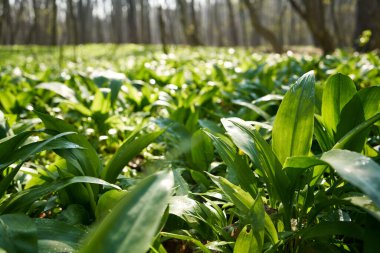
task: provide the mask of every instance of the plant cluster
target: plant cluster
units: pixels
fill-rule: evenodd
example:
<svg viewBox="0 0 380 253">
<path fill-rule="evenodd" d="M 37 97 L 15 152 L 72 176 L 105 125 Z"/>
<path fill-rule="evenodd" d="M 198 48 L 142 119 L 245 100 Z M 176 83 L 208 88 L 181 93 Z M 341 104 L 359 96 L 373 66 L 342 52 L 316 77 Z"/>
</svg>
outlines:
<svg viewBox="0 0 380 253">
<path fill-rule="evenodd" d="M 0 248 L 5 252 L 197 252 L 376 252 L 380 229 L 380 167 L 379 163 L 380 127 L 380 58 L 374 54 L 355 55 L 342 52 L 327 57 L 295 55 L 251 54 L 242 49 L 182 48 L 171 49 L 171 54 L 162 54 L 155 47 L 127 46 L 121 48 L 86 46 L 79 51 L 76 59 L 55 65 L 52 56 L 46 48 L 20 48 L 23 58 L 15 53 L 0 67 Z M 38 61 L 30 59 L 34 53 Z"/>
</svg>

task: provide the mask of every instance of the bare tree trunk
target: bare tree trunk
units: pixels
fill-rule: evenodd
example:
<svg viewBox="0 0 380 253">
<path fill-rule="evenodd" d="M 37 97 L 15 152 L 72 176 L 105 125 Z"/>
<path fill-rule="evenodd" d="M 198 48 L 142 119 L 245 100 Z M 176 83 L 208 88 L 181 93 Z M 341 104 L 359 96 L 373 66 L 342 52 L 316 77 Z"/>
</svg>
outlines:
<svg viewBox="0 0 380 253">
<path fill-rule="evenodd" d="M 11 12 L 11 7 L 9 1 L 10 0 L 3 0 L 3 15 L 4 19 L 2 19 L 6 22 L 4 22 L 6 29 L 7 33 L 4 34 L 9 34 L 8 38 L 6 35 L 2 38 L 4 39 L 3 42 L 5 44 L 13 44 L 14 40 L 14 34 L 12 21 Z"/>
<path fill-rule="evenodd" d="M 136 16 L 137 18 L 136 11 L 136 4 L 134 0 L 126 0 L 126 1 L 128 8 L 127 21 L 128 19 L 128 27 L 129 41 L 132 43 L 138 43 L 139 41 L 138 34 L 137 21 Z"/>
<path fill-rule="evenodd" d="M 140 24 L 141 30 L 141 42 L 145 44 L 151 43 L 151 37 L 150 39 L 151 34 L 150 23 L 150 12 L 149 3 L 145 0 L 141 0 L 140 3 L 140 20 L 141 26 Z"/>
<path fill-rule="evenodd" d="M 58 9 L 57 5 L 56 0 L 53 0 L 52 13 L 52 21 L 51 38 L 51 45 L 57 45 L 57 15 Z"/>
<path fill-rule="evenodd" d="M 376 49 L 380 49 L 380 21 L 378 15 L 380 12 L 380 0 L 361 0 L 357 2 L 357 14 L 356 21 L 357 19 L 354 43 L 356 49 L 362 51 L 368 51 Z M 371 31 L 371 35 L 367 44 L 361 45 L 357 42 L 365 29 Z"/>
<path fill-rule="evenodd" d="M 249 46 L 249 40 L 246 18 L 244 4 L 242 1 L 239 1 L 239 10 L 240 24 L 242 28 L 242 44 L 247 47 Z"/>
<path fill-rule="evenodd" d="M 334 0 L 330 0 L 330 11 L 332 23 L 333 23 L 334 33 L 335 34 L 337 39 L 337 43 L 338 47 L 342 47 L 344 43 L 344 40 L 342 36 L 338 20 L 336 10 L 336 1 Z"/>
<path fill-rule="evenodd" d="M 177 5 L 179 9 L 180 13 L 180 19 L 187 42 L 192 45 L 199 45 L 200 43 L 197 32 L 197 26 L 195 10 L 194 5 L 194 0 L 191 1 L 190 5 L 190 9 L 191 23 L 189 23 L 188 18 L 188 10 L 187 1 L 185 0 L 177 0 Z"/>
<path fill-rule="evenodd" d="M 275 53 L 282 53 L 283 51 L 283 45 L 279 42 L 274 33 L 263 25 L 260 20 L 258 16 L 255 8 L 253 4 L 250 0 L 244 0 L 244 2 L 249 12 L 252 26 L 254 27 L 257 33 L 261 35 L 264 39 L 270 43 Z"/>
<path fill-rule="evenodd" d="M 4 15 L 5 16 L 4 6 L 3 3 L 5 2 L 1 1 L 0 4 L 0 10 L 2 11 L 0 17 L 0 42 L 1 44 L 4 40 L 3 35 L 3 20 L 5 19 Z"/>
<path fill-rule="evenodd" d="M 239 44 L 238 33 L 235 17 L 233 5 L 231 0 L 226 0 L 227 5 L 228 9 L 229 19 L 230 26 L 229 27 L 231 40 L 232 42 L 232 46 L 235 46 Z"/>
<path fill-rule="evenodd" d="M 36 43 L 39 36 L 39 32 L 38 28 L 39 22 L 39 7 L 37 4 L 37 0 L 32 0 L 32 4 L 34 15 L 33 24 L 32 24 L 27 37 L 27 44 L 29 44 Z"/>
<path fill-rule="evenodd" d="M 325 54 L 331 53 L 335 50 L 336 46 L 335 47 L 334 39 L 327 28 L 326 25 L 324 12 L 325 8 L 323 0 L 316 0 L 300 1 L 304 4 L 302 6 L 295 0 L 289 0 L 292 7 L 300 16 L 306 23 L 310 31 L 317 46 L 320 46 Z"/>
<path fill-rule="evenodd" d="M 79 38 L 78 29 L 77 20 L 74 9 L 73 0 L 68 0 L 68 6 L 70 19 L 71 25 L 70 29 L 71 28 L 73 36 L 73 40 L 74 44 L 75 45 L 79 44 Z"/>
<path fill-rule="evenodd" d="M 163 51 L 166 54 L 168 54 L 167 42 L 166 25 L 165 17 L 164 16 L 162 6 L 159 6 L 158 8 L 159 16 L 158 14 L 159 19 L 160 33 L 161 40 Z"/>
<path fill-rule="evenodd" d="M 113 0 L 112 3 L 112 12 L 111 21 L 112 27 L 111 31 L 112 31 L 113 42 L 120 44 L 123 42 L 123 38 L 122 19 L 123 16 L 122 11 L 122 4 L 120 0 Z"/>
</svg>

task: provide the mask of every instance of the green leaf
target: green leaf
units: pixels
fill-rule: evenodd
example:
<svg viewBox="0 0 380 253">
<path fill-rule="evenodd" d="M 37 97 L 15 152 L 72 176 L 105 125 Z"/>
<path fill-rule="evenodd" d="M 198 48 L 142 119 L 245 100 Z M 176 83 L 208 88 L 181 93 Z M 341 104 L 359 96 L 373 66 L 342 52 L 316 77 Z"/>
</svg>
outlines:
<svg viewBox="0 0 380 253">
<path fill-rule="evenodd" d="M 346 197 L 343 199 L 348 201 L 354 205 L 360 207 L 368 212 L 380 221 L 380 210 L 368 196 L 364 195 L 360 195 L 354 194 L 356 195 Z"/>
<path fill-rule="evenodd" d="M 335 138 L 336 142 L 340 139 L 350 131 L 363 122 L 365 118 L 363 107 L 359 97 L 356 93 L 352 98 L 343 108 L 341 112 L 340 119 L 339 124 L 338 122 Z M 361 152 L 365 144 L 366 139 L 368 134 L 369 134 L 370 130 L 368 127 L 366 130 L 359 133 L 342 147 L 342 149 L 347 149 L 358 152 Z M 352 117 L 353 114 L 356 117 Z"/>
<path fill-rule="evenodd" d="M 374 124 L 378 121 L 380 120 L 380 113 L 377 113 L 376 115 L 358 125 L 345 134 L 334 146 L 333 149 L 343 149 L 347 147 L 353 146 L 351 145 L 356 145 L 355 141 L 357 140 L 357 137 L 359 137 L 359 141 L 362 137 L 364 131 L 365 135 L 366 135 L 369 127 Z"/>
<path fill-rule="evenodd" d="M 256 241 L 256 249 L 253 251 L 260 252 L 261 252 L 264 244 L 265 221 L 265 212 L 264 205 L 262 201 L 261 196 L 259 193 L 257 197 L 255 200 L 254 205 L 251 207 L 250 212 L 250 216 L 251 224 L 253 232 L 253 235 Z"/>
<path fill-rule="evenodd" d="M 361 240 L 363 239 L 363 228 L 359 225 L 352 222 L 346 222 L 334 221 L 332 222 L 323 222 L 302 230 L 297 234 L 304 240 L 314 239 L 320 237 L 327 237 L 335 235 L 342 235 L 354 238 Z"/>
<path fill-rule="evenodd" d="M 224 178 L 215 176 L 208 174 L 212 180 L 224 193 L 231 201 L 235 205 L 238 210 L 238 214 L 243 222 L 248 223 L 252 223 L 252 225 L 258 225 L 254 222 L 252 222 L 252 211 L 256 210 L 258 212 L 255 208 L 259 208 L 260 204 L 255 202 L 254 198 L 250 194 L 246 192 L 238 186 L 234 185 Z M 265 228 L 265 233 L 271 241 L 274 244 L 278 242 L 278 235 L 273 223 L 270 218 L 268 214 L 264 212 L 265 218 L 264 216 Z M 256 213 L 254 219 L 260 216 Z M 259 226 L 262 221 L 257 220 Z M 254 207 L 255 203 L 259 206 Z"/>
<path fill-rule="evenodd" d="M 112 190 L 110 190 L 102 194 L 98 201 L 96 209 L 95 214 L 96 219 L 99 220 L 103 219 L 106 215 L 110 213 L 112 209 L 127 193 L 126 191 Z"/>
<path fill-rule="evenodd" d="M 262 251 L 258 244 L 257 240 L 254 235 L 253 230 L 254 232 L 254 228 L 250 228 L 250 226 L 245 226 L 239 234 L 239 235 L 235 243 L 233 253 L 245 253 L 258 252 L 262 252 Z"/>
<path fill-rule="evenodd" d="M 25 145 L 18 149 L 13 150 L 13 153 L 9 156 L 7 160 L 0 163 L 0 170 L 20 160 L 25 160 L 32 155 L 40 152 L 44 150 L 67 149 L 78 149 L 82 148 L 78 145 L 58 137 L 59 139 L 54 138 L 53 140 L 48 140 L 36 142 Z M 60 135 L 61 137 L 68 134 L 74 134 L 73 132 L 64 133 Z"/>
<path fill-rule="evenodd" d="M 37 230 L 33 220 L 25 215 L 21 214 L 8 214 L 0 216 L 0 248 L 4 250 L 9 253 L 23 252 L 27 253 L 38 252 L 37 235 Z"/>
<path fill-rule="evenodd" d="M 315 137 L 318 142 L 320 147 L 323 152 L 327 152 L 329 150 L 334 146 L 335 142 L 334 137 L 331 132 L 327 130 L 320 115 L 314 115 L 315 117 L 315 121 L 314 133 Z"/>
<path fill-rule="evenodd" d="M 240 150 L 244 151 L 244 153 L 248 155 L 258 169 L 263 173 L 265 182 L 266 182 L 269 190 L 273 196 L 274 199 L 280 197 L 283 202 L 287 202 L 288 198 L 287 192 L 289 184 L 289 180 L 281 169 L 281 165 L 272 150 L 270 146 L 257 131 L 253 129 L 253 127 L 243 120 L 236 118 L 230 118 L 228 119 L 222 119 L 222 123 L 233 141 Z"/>
<path fill-rule="evenodd" d="M 343 108 L 351 99 L 356 93 L 356 88 L 354 82 L 347 76 L 339 73 L 329 77 L 326 82 L 323 92 L 322 103 L 322 117 L 323 121 L 326 126 L 333 134 L 336 133 L 337 128 L 340 118 L 341 112 Z"/>
<path fill-rule="evenodd" d="M 157 139 L 166 129 L 163 129 L 152 133 L 146 134 L 135 139 L 137 133 L 133 133 L 121 146 L 113 156 L 106 166 L 102 172 L 101 178 L 111 183 L 116 181 L 117 177 L 128 163 L 131 160 L 137 155 L 145 148 L 151 143 Z"/>
<path fill-rule="evenodd" d="M 296 157 L 291 157 L 287 158 L 285 162 L 283 167 L 286 168 L 302 168 L 306 169 L 307 168 L 319 165 L 326 165 L 326 163 L 315 157 L 299 156 L 294 156 Z"/>
<path fill-rule="evenodd" d="M 51 91 L 63 97 L 71 102 L 76 103 L 78 102 L 75 95 L 75 91 L 70 88 L 66 85 L 62 83 L 56 82 L 45 82 L 40 84 L 34 87 L 37 89 L 43 89 Z"/>
<path fill-rule="evenodd" d="M 88 176 L 99 177 L 102 166 L 101 162 L 94 148 L 88 141 L 85 136 L 78 134 L 66 137 L 69 141 L 77 144 L 84 149 L 78 149 L 70 153 L 70 154 L 74 155 L 76 160 L 80 162 L 81 168 L 84 174 L 80 176 Z M 52 117 L 52 116 L 38 112 L 35 112 L 39 118 L 44 122 L 46 129 L 54 130 L 60 132 L 77 132 L 77 129 L 73 126 L 60 119 Z M 66 160 L 65 154 L 67 153 L 62 152 L 61 155 L 59 152 L 58 154 L 63 156 Z"/>
<path fill-rule="evenodd" d="M 66 136 L 74 134 L 74 132 L 65 132 L 54 136 L 42 142 L 40 142 L 35 145 L 33 144 L 27 148 L 26 152 L 22 152 L 22 156 L 15 158 L 20 158 L 21 160 L 19 164 L 16 168 L 12 169 L 10 173 L 5 176 L 0 182 L 0 196 L 4 195 L 11 182 L 16 175 L 19 170 L 24 162 L 32 155 L 37 153 L 43 150 L 45 147 L 47 145 L 53 141 L 64 136 Z"/>
<path fill-rule="evenodd" d="M 196 239 L 191 236 L 181 235 L 172 233 L 164 232 L 159 233 L 164 237 L 178 239 L 178 240 L 182 240 L 191 242 L 197 246 L 205 253 L 212 253 L 212 251 L 211 251 L 206 247 L 200 241 Z"/>
<path fill-rule="evenodd" d="M 0 213 L 21 212 L 26 212 L 30 207 L 33 202 L 50 193 L 58 191 L 72 184 L 79 183 L 88 183 L 102 185 L 119 189 L 121 189 L 117 186 L 109 183 L 103 180 L 96 178 L 84 176 L 77 176 L 72 178 L 67 179 L 63 179 L 47 184 L 46 184 L 22 191 L 12 195 L 6 200 L 0 204 Z"/>
<path fill-rule="evenodd" d="M 360 189 L 370 197 L 379 208 L 380 206 L 380 166 L 376 162 L 369 158 L 365 156 L 358 153 L 345 150 L 332 150 L 327 152 L 322 155 L 321 160 L 327 162 L 331 167 L 335 169 L 342 178 L 346 180 Z"/>
<path fill-rule="evenodd" d="M 4 161 L 8 159 L 18 147 L 22 145 L 28 137 L 39 131 L 26 131 L 21 133 L 14 136 L 10 136 L 2 139 L 0 141 L 0 163 L 4 163 Z"/>
<path fill-rule="evenodd" d="M 191 138 L 191 152 L 192 160 L 195 166 L 195 169 L 202 171 L 207 170 L 209 166 L 213 159 L 214 151 L 213 146 L 211 141 L 207 136 L 202 130 L 196 130 L 198 131 L 194 132 Z"/>
<path fill-rule="evenodd" d="M 111 213 L 105 217 L 103 221 L 89 234 L 80 252 L 84 253 L 87 252 L 95 253 L 100 252 L 124 252 L 145 253 L 148 249 L 153 240 L 156 235 L 162 217 L 168 204 L 174 182 L 173 176 L 172 172 L 164 171 L 151 176 L 138 183 L 113 209 Z"/>
<path fill-rule="evenodd" d="M 314 119 L 314 108 L 315 86 L 314 72 L 308 72 L 298 79 L 297 81 L 286 94 L 280 106 L 275 119 L 272 132 L 272 147 L 282 165 L 284 162 L 287 157 L 299 155 L 309 155 L 313 137 Z"/>
<path fill-rule="evenodd" d="M 230 141 L 226 140 L 228 138 L 223 138 L 223 136 L 218 137 L 206 130 L 206 134 L 212 139 L 217 150 L 219 154 L 228 167 L 232 169 L 236 175 L 239 185 L 253 196 L 257 195 L 256 179 L 254 176 L 253 172 L 249 167 L 246 161 L 237 153 L 236 148 L 232 146 L 234 144 L 229 144 Z"/>
<path fill-rule="evenodd" d="M 53 219 L 35 219 L 35 224 L 37 228 L 38 246 L 39 252 L 71 252 L 76 251 L 79 247 L 79 242 L 86 233 L 86 231 L 82 228 L 68 224 L 64 222 Z"/>
<path fill-rule="evenodd" d="M 380 112 L 380 86 L 371 86 L 373 87 L 369 87 L 359 90 L 357 94 L 361 102 L 366 120 L 367 120 L 372 117 L 376 114 Z"/>
</svg>

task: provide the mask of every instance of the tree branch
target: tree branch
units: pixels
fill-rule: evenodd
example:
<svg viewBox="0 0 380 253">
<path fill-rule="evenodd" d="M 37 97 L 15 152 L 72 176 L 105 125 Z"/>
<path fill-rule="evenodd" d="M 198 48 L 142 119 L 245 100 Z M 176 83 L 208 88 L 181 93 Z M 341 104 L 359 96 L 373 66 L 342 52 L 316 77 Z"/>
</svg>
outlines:
<svg viewBox="0 0 380 253">
<path fill-rule="evenodd" d="M 299 4 L 294 0 L 289 0 L 289 2 L 294 9 L 301 17 L 305 19 L 306 17 L 306 13 L 303 9 L 302 11 L 301 5 L 300 7 Z"/>
</svg>

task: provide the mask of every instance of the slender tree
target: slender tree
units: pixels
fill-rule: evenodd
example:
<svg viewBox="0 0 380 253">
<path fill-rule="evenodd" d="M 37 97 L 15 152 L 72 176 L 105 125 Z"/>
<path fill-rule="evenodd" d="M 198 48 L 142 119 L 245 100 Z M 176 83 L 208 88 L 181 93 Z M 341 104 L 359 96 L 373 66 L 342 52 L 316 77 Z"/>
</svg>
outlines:
<svg viewBox="0 0 380 253">
<path fill-rule="evenodd" d="M 239 44 L 238 31 L 235 18 L 234 9 L 232 2 L 232 0 L 226 0 L 227 8 L 228 8 L 229 22 L 230 39 L 231 41 L 233 46 L 235 46 Z"/>
<path fill-rule="evenodd" d="M 244 0 L 245 5 L 247 8 L 249 12 L 251 23 L 251 25 L 255 28 L 256 32 L 260 35 L 267 41 L 270 43 L 275 53 L 282 53 L 283 51 L 283 46 L 278 39 L 274 33 L 262 24 L 261 20 L 259 18 L 255 7 L 253 3 L 249 0 Z"/>
<path fill-rule="evenodd" d="M 361 0 L 357 2 L 357 6 L 356 27 L 354 39 L 354 44 L 356 49 L 362 51 L 368 51 L 376 49 L 380 49 L 380 21 L 378 16 L 380 12 L 380 0 Z M 370 31 L 369 41 L 363 45 L 359 39 L 365 30 Z"/>
<path fill-rule="evenodd" d="M 52 15 L 51 28 L 52 26 L 51 33 L 51 45 L 57 45 L 57 39 L 58 35 L 57 30 L 57 20 L 58 8 L 56 0 L 53 0 L 52 11 Z"/>
<path fill-rule="evenodd" d="M 325 54 L 331 53 L 335 50 L 336 46 L 334 39 L 327 27 L 325 19 L 325 4 L 323 0 L 311 0 L 303 1 L 289 0 L 292 7 L 300 16 L 306 23 L 313 37 L 316 46 L 320 46 Z"/>
</svg>

